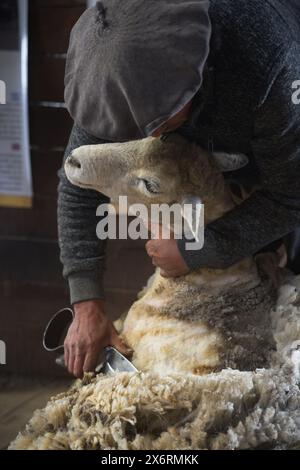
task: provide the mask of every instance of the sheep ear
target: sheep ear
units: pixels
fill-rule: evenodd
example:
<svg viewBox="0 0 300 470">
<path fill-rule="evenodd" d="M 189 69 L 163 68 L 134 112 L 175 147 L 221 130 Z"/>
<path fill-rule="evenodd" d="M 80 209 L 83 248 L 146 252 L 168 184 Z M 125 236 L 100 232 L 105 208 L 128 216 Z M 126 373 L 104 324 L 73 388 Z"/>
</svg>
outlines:
<svg viewBox="0 0 300 470">
<path fill-rule="evenodd" d="M 249 161 L 248 157 L 244 154 L 231 154 L 223 152 L 214 152 L 213 155 L 215 161 L 221 172 L 225 172 L 234 171 L 244 167 L 249 163 Z"/>
</svg>

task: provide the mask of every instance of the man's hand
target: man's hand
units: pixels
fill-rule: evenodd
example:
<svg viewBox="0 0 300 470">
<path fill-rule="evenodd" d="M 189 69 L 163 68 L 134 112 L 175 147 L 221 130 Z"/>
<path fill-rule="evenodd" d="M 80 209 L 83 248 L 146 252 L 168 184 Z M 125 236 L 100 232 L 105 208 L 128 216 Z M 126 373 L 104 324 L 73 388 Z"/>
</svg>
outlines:
<svg viewBox="0 0 300 470">
<path fill-rule="evenodd" d="M 152 264 L 160 268 L 160 274 L 164 277 L 177 277 L 182 276 L 188 273 L 189 269 L 187 266 L 180 253 L 176 240 L 174 239 L 169 240 L 165 239 L 159 239 L 155 240 L 149 240 L 146 244 L 146 250 L 148 254 L 152 259 Z"/>
<path fill-rule="evenodd" d="M 92 300 L 78 303 L 74 305 L 74 319 L 69 329 L 64 343 L 65 359 L 65 363 L 70 373 L 77 377 L 82 377 L 84 372 L 93 371 L 98 364 L 99 357 L 103 349 L 107 346 L 112 346 L 119 350 L 124 355 L 129 356 L 132 352 L 122 341 L 118 335 L 112 323 L 106 316 L 104 302 L 101 300 Z"/>
<path fill-rule="evenodd" d="M 266 275 L 268 276 L 271 281 L 274 288 L 278 290 L 282 282 L 282 271 L 280 264 L 283 260 L 278 252 L 264 252 L 256 255 L 254 258 L 256 262 L 258 269 Z M 282 249 L 282 247 L 279 248 Z"/>
</svg>

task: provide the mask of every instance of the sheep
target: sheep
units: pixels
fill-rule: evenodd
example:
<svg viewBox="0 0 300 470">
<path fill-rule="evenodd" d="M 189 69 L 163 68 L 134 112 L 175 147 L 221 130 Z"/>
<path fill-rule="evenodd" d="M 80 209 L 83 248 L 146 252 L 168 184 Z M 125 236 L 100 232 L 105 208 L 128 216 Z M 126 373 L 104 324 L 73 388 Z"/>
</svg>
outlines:
<svg viewBox="0 0 300 470">
<path fill-rule="evenodd" d="M 250 371 L 241 371 L 228 368 L 218 372 L 202 375 L 180 373 L 163 375 L 151 372 L 121 373 L 113 376 L 86 374 L 83 380 L 77 380 L 71 389 L 52 398 L 44 409 L 36 411 L 27 426 L 10 445 L 10 450 L 82 450 L 192 450 L 207 449 L 211 450 L 262 449 L 300 449 L 300 276 L 294 277 L 287 273 L 280 289 L 277 304 L 271 313 L 271 323 L 276 345 L 269 367 Z"/>
<path fill-rule="evenodd" d="M 274 293 L 268 280 L 261 278 L 254 260 L 248 258 L 226 269 L 201 269 L 176 279 L 167 279 L 161 276 L 158 268 L 139 298 L 131 307 L 124 322 L 122 336 L 126 343 L 134 350 L 133 363 L 140 370 L 165 374 L 178 372 L 185 373 L 204 374 L 228 367 L 244 370 L 253 370 L 268 364 L 270 354 L 275 347 L 271 332 L 269 311 L 274 304 Z M 85 146 L 75 150 L 66 162 L 65 171 L 71 183 L 95 189 L 110 197 L 112 204 L 118 206 L 119 196 L 127 196 L 129 205 L 142 202 L 150 211 L 151 204 L 165 204 L 182 203 L 188 199 L 200 197 L 205 207 L 205 224 L 218 218 L 234 207 L 234 201 L 220 169 L 237 168 L 245 162 L 242 157 L 227 155 L 213 156 L 200 148 L 197 144 L 188 142 L 178 134 L 172 134 L 167 139 L 147 138 L 140 141 L 112 144 Z M 150 191 L 155 185 L 155 192 Z"/>
<path fill-rule="evenodd" d="M 164 279 L 157 269 L 138 299 L 131 307 L 122 326 L 122 336 L 134 350 L 133 362 L 139 371 L 135 373 L 120 373 L 113 376 L 86 374 L 82 380 L 77 380 L 70 390 L 51 399 L 43 410 L 37 410 L 27 426 L 10 445 L 9 449 L 112 449 L 125 450 L 252 449 L 256 448 L 283 449 L 300 448 L 300 276 L 296 277 L 285 271 L 277 302 L 270 281 L 261 275 L 254 259 L 246 259 L 230 268 L 223 270 L 202 269 L 178 279 Z M 205 205 L 205 223 L 215 220 L 234 207 L 234 201 L 220 170 L 226 169 L 224 161 L 205 152 L 196 145 L 187 143 L 182 137 L 175 135 L 164 141 L 150 138 L 134 142 L 83 147 L 74 151 L 66 163 L 66 172 L 71 182 L 83 187 L 92 187 L 108 195 L 113 203 L 117 205 L 118 195 L 128 195 L 129 204 L 142 201 L 148 206 L 153 202 L 182 202 L 188 196 L 200 196 Z M 160 194 L 150 194 L 144 182 L 154 178 Z M 240 163 L 238 158 L 227 157 L 230 168 L 237 167 Z"/>
</svg>

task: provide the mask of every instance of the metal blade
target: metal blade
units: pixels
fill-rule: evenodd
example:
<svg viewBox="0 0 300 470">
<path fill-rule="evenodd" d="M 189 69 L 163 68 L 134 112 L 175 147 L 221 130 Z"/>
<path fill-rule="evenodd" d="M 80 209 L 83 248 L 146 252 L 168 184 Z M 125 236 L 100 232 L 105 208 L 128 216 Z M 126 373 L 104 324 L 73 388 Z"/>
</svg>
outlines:
<svg viewBox="0 0 300 470">
<path fill-rule="evenodd" d="M 99 370 L 103 373 L 108 374 L 112 374 L 120 372 L 137 372 L 137 370 L 133 364 L 124 356 L 116 349 L 112 347 L 106 347 L 104 351 L 105 355 L 105 361 L 101 370 Z"/>
</svg>

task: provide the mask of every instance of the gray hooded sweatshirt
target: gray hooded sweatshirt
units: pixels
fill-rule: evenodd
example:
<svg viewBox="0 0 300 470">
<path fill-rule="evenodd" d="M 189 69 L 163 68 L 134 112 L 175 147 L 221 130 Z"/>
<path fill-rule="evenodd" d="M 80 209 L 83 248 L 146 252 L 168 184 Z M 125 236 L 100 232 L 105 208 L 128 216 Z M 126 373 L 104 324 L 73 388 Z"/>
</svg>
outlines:
<svg viewBox="0 0 300 470">
<path fill-rule="evenodd" d="M 207 1 L 171 0 L 107 0 L 84 13 L 71 34 L 66 71 L 66 104 L 75 122 L 65 154 L 65 159 L 73 149 L 81 145 L 136 139 L 149 135 L 193 97 L 193 107 L 188 123 L 177 131 L 209 150 L 244 153 L 249 157 L 249 165 L 240 171 L 225 176 L 231 180 L 258 188 L 248 200 L 221 218 L 206 227 L 204 248 L 198 252 L 185 251 L 185 240 L 178 240 L 179 249 L 191 270 L 201 267 L 224 268 L 256 252 L 300 226 L 300 106 L 295 98 L 294 82 L 300 79 L 300 10 L 297 0 L 211 0 L 209 11 Z M 104 297 L 102 282 L 105 256 L 105 244 L 96 238 L 96 209 L 101 202 L 107 201 L 106 197 L 96 192 L 75 187 L 68 182 L 62 168 L 60 172 L 58 212 L 59 240 L 65 277 L 69 280 L 71 303 Z"/>
</svg>

